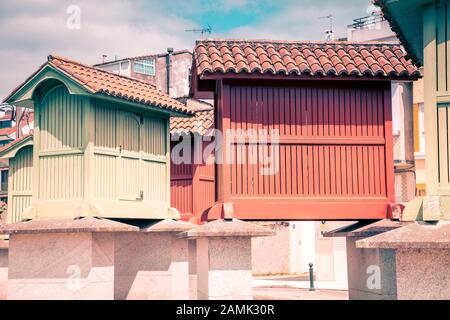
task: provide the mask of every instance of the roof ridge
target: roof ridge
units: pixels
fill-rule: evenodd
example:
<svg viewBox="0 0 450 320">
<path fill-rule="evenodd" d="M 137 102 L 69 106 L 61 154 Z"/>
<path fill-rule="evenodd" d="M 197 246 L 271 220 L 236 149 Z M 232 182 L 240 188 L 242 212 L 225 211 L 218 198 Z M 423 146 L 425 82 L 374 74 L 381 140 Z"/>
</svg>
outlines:
<svg viewBox="0 0 450 320">
<path fill-rule="evenodd" d="M 123 78 L 129 80 L 138 82 L 143 84 L 148 85 L 157 90 L 163 93 L 162 91 L 156 88 L 156 85 L 154 85 L 146 81 L 139 79 L 111 72 L 104 69 L 82 63 L 78 61 L 67 58 L 57 55 L 49 55 L 48 57 L 48 61 L 52 63 L 53 59 L 59 60 L 70 63 L 76 64 L 82 66 L 86 68 L 90 68 L 110 75 Z"/>
<path fill-rule="evenodd" d="M 250 73 L 307 76 L 347 76 L 370 77 L 420 77 L 420 71 L 415 68 L 410 61 L 405 58 L 405 53 L 399 42 L 354 41 L 350 42 L 332 41 L 294 41 L 270 40 L 220 39 L 197 40 L 194 55 L 197 71 L 197 75 L 210 74 L 241 73 L 252 74 Z M 228 54 L 226 65 L 222 59 Z"/>
<path fill-rule="evenodd" d="M 309 40 L 281 40 L 259 39 L 246 39 L 218 38 L 213 39 L 208 39 L 196 40 L 196 45 L 203 43 L 241 43 L 246 43 L 265 44 L 263 43 L 272 44 L 277 44 L 281 45 L 292 44 L 306 44 L 310 45 L 314 44 L 321 45 L 370 45 L 381 46 L 386 45 L 390 46 L 401 45 L 400 41 L 386 41 L 382 42 L 378 41 L 343 41 L 335 40 L 331 41 Z"/>
</svg>

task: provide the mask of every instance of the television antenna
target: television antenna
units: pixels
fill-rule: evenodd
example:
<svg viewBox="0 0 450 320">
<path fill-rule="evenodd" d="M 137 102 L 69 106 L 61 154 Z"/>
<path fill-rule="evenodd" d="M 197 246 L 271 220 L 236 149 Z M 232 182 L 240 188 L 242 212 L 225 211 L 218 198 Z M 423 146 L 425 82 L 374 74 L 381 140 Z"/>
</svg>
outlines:
<svg viewBox="0 0 450 320">
<path fill-rule="evenodd" d="M 200 33 L 203 39 L 205 34 L 209 34 L 210 35 L 212 31 L 212 27 L 208 24 L 206 27 L 199 29 L 186 29 L 183 31 L 187 32 Z"/>
<path fill-rule="evenodd" d="M 326 37 L 326 41 L 330 41 L 334 40 L 333 22 L 333 15 L 331 14 L 328 15 L 319 17 L 319 19 L 328 19 L 329 21 L 329 29 L 325 31 Z"/>
</svg>

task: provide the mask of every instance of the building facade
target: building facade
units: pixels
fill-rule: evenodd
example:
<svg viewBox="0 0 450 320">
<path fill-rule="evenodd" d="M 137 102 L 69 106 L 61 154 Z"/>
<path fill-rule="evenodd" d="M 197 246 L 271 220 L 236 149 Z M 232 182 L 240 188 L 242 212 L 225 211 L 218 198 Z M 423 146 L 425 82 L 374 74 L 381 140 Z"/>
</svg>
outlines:
<svg viewBox="0 0 450 320">
<path fill-rule="evenodd" d="M 137 57 L 120 59 L 97 64 L 96 67 L 118 74 L 146 81 L 156 86 L 157 89 L 173 97 L 182 97 L 188 95 L 189 91 L 190 74 L 190 70 L 192 63 L 192 53 L 186 50 L 175 51 L 171 48 L 167 48 L 167 53 L 141 56 Z"/>
</svg>

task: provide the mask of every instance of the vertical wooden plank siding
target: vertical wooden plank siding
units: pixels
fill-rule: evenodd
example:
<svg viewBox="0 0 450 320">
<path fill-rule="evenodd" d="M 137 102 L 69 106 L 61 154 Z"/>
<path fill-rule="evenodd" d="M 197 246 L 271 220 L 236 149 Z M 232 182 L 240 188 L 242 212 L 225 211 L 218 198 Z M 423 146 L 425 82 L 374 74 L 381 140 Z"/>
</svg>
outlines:
<svg viewBox="0 0 450 320">
<path fill-rule="evenodd" d="M 430 132 L 435 134 L 427 134 L 425 146 L 426 160 L 426 178 L 427 176 L 426 191 L 426 195 L 435 195 L 439 194 L 439 182 L 438 159 L 439 150 L 437 136 L 437 107 L 436 103 L 437 81 L 430 79 L 437 79 L 437 54 L 436 50 L 437 46 L 436 35 L 436 7 L 434 2 L 424 6 L 423 29 L 424 51 L 424 64 L 431 67 L 424 68 L 424 110 L 425 126 Z"/>
<path fill-rule="evenodd" d="M 438 5 L 434 8 L 435 12 L 435 21 L 436 25 L 435 30 L 435 35 L 436 40 L 435 42 L 436 60 L 435 58 L 437 76 L 436 79 L 436 91 L 440 94 L 444 94 L 449 91 L 450 77 L 450 68 L 449 57 L 450 49 L 449 42 L 450 38 L 449 27 L 449 12 L 450 8 L 448 1 L 444 0 L 445 1 L 439 1 Z"/>
<path fill-rule="evenodd" d="M 188 220 L 194 217 L 200 217 L 203 212 L 212 207 L 215 201 L 215 176 L 214 155 L 209 155 L 208 159 L 201 158 L 201 163 L 197 164 L 182 163 L 178 164 L 171 162 L 171 172 L 170 176 L 171 182 L 171 206 L 176 208 L 180 213 L 183 220 Z M 204 140 L 202 152 L 210 142 Z M 171 149 L 175 147 L 179 142 L 171 142 Z M 194 147 L 192 143 L 192 157 L 194 160 Z"/>
<path fill-rule="evenodd" d="M 86 99 L 78 96 L 70 95 L 64 86 L 61 85 L 49 91 L 42 99 L 42 107 L 40 115 L 40 151 L 45 151 L 67 149 L 83 148 L 83 103 Z"/>
<path fill-rule="evenodd" d="M 33 147 L 26 147 L 18 152 L 14 158 L 10 159 L 9 184 L 9 194 L 8 223 L 18 222 L 22 220 L 21 214 L 27 207 L 31 206 L 31 202 L 32 196 L 31 196 L 33 173 Z"/>
<path fill-rule="evenodd" d="M 94 168 L 96 180 L 103 182 L 94 185 L 94 198 L 105 200 L 147 201 L 169 202 L 167 171 L 166 146 L 168 139 L 166 135 L 166 125 L 168 119 L 146 114 L 140 114 L 122 109 L 114 105 L 110 105 L 95 101 L 94 106 L 95 127 L 94 132 Z M 143 194 L 143 199 L 141 199 L 141 190 Z"/>
<path fill-rule="evenodd" d="M 439 194 L 446 195 L 450 195 L 450 151 L 449 144 L 450 138 L 449 127 L 450 111 L 449 113 L 450 101 L 449 95 L 450 77 L 450 6 L 447 0 L 437 2 L 436 5 L 427 6 L 424 12 L 424 54 L 425 64 L 430 67 L 425 68 L 425 79 L 432 79 L 435 75 L 436 81 L 425 81 L 425 124 L 427 131 L 437 133 L 426 135 L 427 175 L 427 194 L 432 195 Z"/>
<path fill-rule="evenodd" d="M 450 136 L 449 132 L 450 126 L 450 104 L 444 103 L 439 103 L 437 110 L 438 110 L 437 137 L 439 142 L 438 165 L 438 179 L 440 188 L 444 189 L 450 189 L 450 147 L 449 149 Z"/>
<path fill-rule="evenodd" d="M 39 109 L 39 146 L 38 150 L 39 160 L 38 199 L 44 201 L 51 200 L 74 199 L 82 199 L 84 195 L 84 144 L 83 140 L 84 136 L 84 125 L 83 116 L 88 102 L 87 98 L 71 95 L 68 92 L 65 86 L 59 85 L 48 91 L 42 98 Z"/>
<path fill-rule="evenodd" d="M 392 153 L 386 150 L 391 143 L 388 129 L 391 125 L 389 88 L 385 85 L 335 87 L 325 86 L 299 86 L 288 88 L 264 86 L 257 87 L 243 86 L 230 86 L 231 97 L 229 105 L 224 105 L 225 110 L 232 110 L 230 117 L 230 127 L 246 127 L 242 120 L 246 119 L 247 127 L 255 127 L 265 119 L 269 122 L 266 127 L 270 129 L 278 129 L 280 134 L 279 172 L 275 175 L 261 176 L 262 164 L 235 163 L 229 166 L 230 188 L 232 198 L 247 197 L 313 197 L 328 198 L 345 197 L 356 198 L 360 197 L 391 198 L 389 186 Z M 251 143 L 248 139 L 244 142 L 235 141 L 232 146 L 234 154 L 240 154 L 245 159 L 260 152 L 267 152 L 267 147 Z M 233 105 L 235 101 L 242 101 L 249 97 L 253 98 L 245 105 Z M 256 119 L 249 119 L 247 115 L 255 115 Z"/>
</svg>

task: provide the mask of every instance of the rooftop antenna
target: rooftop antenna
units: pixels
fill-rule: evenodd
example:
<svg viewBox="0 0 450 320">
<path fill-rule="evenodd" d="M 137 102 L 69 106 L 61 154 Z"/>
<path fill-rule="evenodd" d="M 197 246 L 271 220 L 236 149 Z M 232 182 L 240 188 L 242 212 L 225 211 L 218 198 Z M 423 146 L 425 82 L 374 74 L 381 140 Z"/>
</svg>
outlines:
<svg viewBox="0 0 450 320">
<path fill-rule="evenodd" d="M 204 39 L 204 34 L 208 34 L 210 35 L 212 31 L 212 28 L 208 23 L 207 27 L 206 27 L 199 29 L 185 29 L 184 31 L 186 32 L 201 33 L 202 39 Z"/>
<path fill-rule="evenodd" d="M 334 39 L 333 22 L 333 16 L 330 12 L 330 14 L 325 16 L 319 17 L 319 19 L 328 19 L 329 21 L 329 29 L 327 30 L 325 30 L 325 40 L 328 41 L 333 41 Z"/>
</svg>

